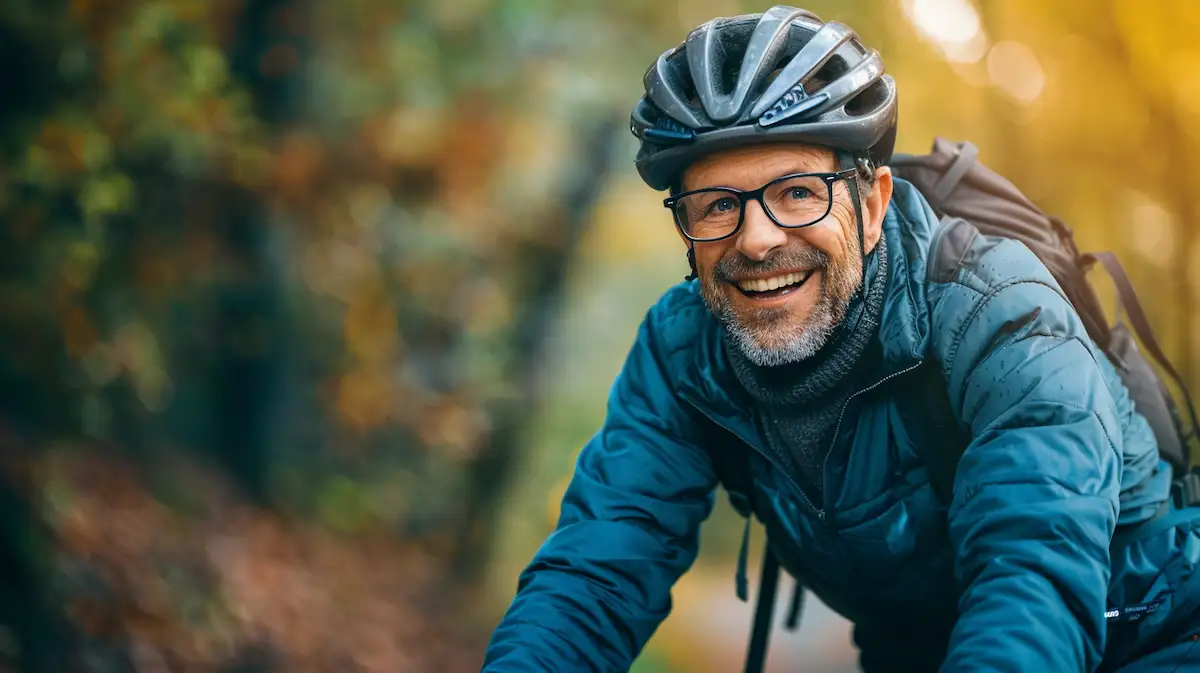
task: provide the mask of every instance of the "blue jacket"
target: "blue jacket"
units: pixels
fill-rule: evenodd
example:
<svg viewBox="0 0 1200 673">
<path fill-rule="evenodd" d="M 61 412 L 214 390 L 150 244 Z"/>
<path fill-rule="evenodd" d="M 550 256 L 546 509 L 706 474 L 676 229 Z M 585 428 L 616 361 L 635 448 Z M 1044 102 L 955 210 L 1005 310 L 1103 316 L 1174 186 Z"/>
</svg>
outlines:
<svg viewBox="0 0 1200 673">
<path fill-rule="evenodd" d="M 898 179 L 884 225 L 892 267 L 871 378 L 849 404 L 828 461 L 823 501 L 813 506 L 770 460 L 750 412 L 750 402 L 726 363 L 718 324 L 706 310 L 694 281 L 674 287 L 649 311 L 610 394 L 606 422 L 582 450 L 556 527 L 519 579 L 518 592 L 488 648 L 483 671 L 621 671 L 627 669 L 671 608 L 670 589 L 697 556 L 698 530 L 713 508 L 717 478 L 710 456 L 711 442 L 735 442 L 750 454 L 757 508 L 788 568 L 853 624 L 863 667 L 869 673 L 880 671 L 1090 671 L 1135 657 L 1159 638 L 1172 637 L 1200 606 L 1200 587 L 1190 571 L 1200 558 L 1194 510 L 1169 507 L 1170 469 L 1158 457 L 1153 433 L 1133 406 L 1113 367 L 1092 341 L 1046 268 L 1022 244 L 978 235 L 969 225 L 943 227 L 914 187 Z M 972 437 L 956 472 L 952 500 L 944 506 L 931 489 L 929 470 L 915 447 L 928 439 L 929 418 L 911 400 L 920 363 L 940 367 L 953 412 Z M 1161 605 L 1138 625 L 1106 620 L 1105 612 L 1157 599 Z M 1113 536 L 1135 529 L 1132 543 Z"/>
</svg>

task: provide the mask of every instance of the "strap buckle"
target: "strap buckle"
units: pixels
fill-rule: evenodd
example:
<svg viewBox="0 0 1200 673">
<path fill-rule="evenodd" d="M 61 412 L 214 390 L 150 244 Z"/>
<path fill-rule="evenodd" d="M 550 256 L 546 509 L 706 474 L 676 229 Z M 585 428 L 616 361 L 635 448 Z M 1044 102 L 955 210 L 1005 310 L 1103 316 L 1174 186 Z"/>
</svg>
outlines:
<svg viewBox="0 0 1200 673">
<path fill-rule="evenodd" d="M 1197 468 L 1192 468 L 1172 484 L 1172 495 L 1175 502 L 1176 508 L 1180 509 L 1200 504 L 1200 473 L 1197 472 Z"/>
</svg>

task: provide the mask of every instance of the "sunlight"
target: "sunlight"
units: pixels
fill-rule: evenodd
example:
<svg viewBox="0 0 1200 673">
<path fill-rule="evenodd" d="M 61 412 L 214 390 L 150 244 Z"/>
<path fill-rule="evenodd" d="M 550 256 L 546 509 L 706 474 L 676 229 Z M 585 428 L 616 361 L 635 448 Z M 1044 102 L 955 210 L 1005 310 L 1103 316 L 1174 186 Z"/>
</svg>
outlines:
<svg viewBox="0 0 1200 673">
<path fill-rule="evenodd" d="M 1136 228 L 1126 228 L 1127 244 L 1136 252 L 1159 267 L 1167 267 L 1176 245 L 1174 216 L 1161 202 L 1142 192 L 1130 190 L 1126 196 L 1129 221 L 1138 223 Z"/>
<path fill-rule="evenodd" d="M 1028 104 L 1036 100 L 1042 92 L 1046 81 L 1045 74 L 1037 57 L 1029 47 L 1021 43 L 1013 41 L 1004 41 L 996 44 L 987 56 L 987 68 L 989 77 L 996 86 L 1017 101 Z"/>
<path fill-rule="evenodd" d="M 983 31 L 979 14 L 969 0 L 903 0 L 902 7 L 910 21 L 924 37 L 935 43 L 949 62 L 970 63 L 979 61 L 987 51 L 988 41 Z"/>
</svg>

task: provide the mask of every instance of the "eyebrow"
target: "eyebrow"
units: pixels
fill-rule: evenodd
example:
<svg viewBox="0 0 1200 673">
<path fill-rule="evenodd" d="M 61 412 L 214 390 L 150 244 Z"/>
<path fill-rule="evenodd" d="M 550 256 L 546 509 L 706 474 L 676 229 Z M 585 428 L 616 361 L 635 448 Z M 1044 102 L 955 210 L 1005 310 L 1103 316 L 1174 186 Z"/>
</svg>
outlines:
<svg viewBox="0 0 1200 673">
<path fill-rule="evenodd" d="M 799 165 L 794 165 L 763 182 L 749 189 L 755 189 L 772 181 L 788 175 L 811 173 L 823 174 L 837 172 L 837 168 L 831 169 L 819 168 L 815 167 L 810 164 L 801 164 Z M 716 184 L 687 188 L 685 188 L 682 179 L 679 184 L 679 193 L 704 189 L 741 189 L 730 185 Z"/>
</svg>

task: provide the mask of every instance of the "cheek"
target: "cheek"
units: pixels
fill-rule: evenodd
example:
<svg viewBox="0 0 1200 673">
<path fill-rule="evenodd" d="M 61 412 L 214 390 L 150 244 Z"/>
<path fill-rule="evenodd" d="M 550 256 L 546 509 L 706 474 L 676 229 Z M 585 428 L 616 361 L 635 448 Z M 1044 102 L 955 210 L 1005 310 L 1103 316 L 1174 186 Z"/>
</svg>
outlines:
<svg viewBox="0 0 1200 673">
<path fill-rule="evenodd" d="M 846 220 L 835 204 L 835 208 L 827 218 L 820 223 L 802 230 L 804 238 L 806 243 L 828 255 L 833 259 L 840 259 L 846 255 Z"/>
<path fill-rule="evenodd" d="M 839 224 L 844 227 L 848 223 L 852 223 L 856 220 L 853 204 L 848 194 L 834 199 L 831 210 L 831 218 L 836 219 Z"/>
<path fill-rule="evenodd" d="M 731 246 L 723 241 L 718 242 L 706 243 L 697 243 L 694 247 L 694 254 L 697 267 L 701 274 L 705 276 L 710 275 L 713 268 L 716 264 L 726 253 Z"/>
</svg>

